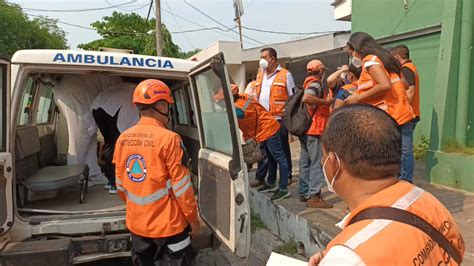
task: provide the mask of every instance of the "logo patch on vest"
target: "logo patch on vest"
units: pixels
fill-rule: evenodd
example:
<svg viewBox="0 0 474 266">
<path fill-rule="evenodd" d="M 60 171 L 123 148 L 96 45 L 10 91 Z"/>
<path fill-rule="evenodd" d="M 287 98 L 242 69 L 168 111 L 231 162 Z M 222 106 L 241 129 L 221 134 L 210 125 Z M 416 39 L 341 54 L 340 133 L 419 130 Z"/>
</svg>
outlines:
<svg viewBox="0 0 474 266">
<path fill-rule="evenodd" d="M 126 164 L 126 168 L 127 174 L 130 180 L 134 182 L 142 182 L 146 177 L 146 166 L 144 158 L 141 155 L 137 154 L 133 154 L 128 157 Z"/>
</svg>

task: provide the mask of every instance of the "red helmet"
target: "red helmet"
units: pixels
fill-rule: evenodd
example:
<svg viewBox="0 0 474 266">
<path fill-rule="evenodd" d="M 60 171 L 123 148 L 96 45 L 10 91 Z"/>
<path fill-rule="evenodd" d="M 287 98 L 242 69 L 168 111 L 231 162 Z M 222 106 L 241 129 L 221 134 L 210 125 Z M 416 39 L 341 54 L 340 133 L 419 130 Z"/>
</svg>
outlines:
<svg viewBox="0 0 474 266">
<path fill-rule="evenodd" d="M 170 104 L 175 103 L 171 95 L 171 91 L 169 87 L 163 82 L 159 80 L 153 79 L 148 79 L 143 81 L 138 84 L 134 91 L 133 98 L 133 104 L 152 104 L 160 100 L 164 100 Z"/>
</svg>

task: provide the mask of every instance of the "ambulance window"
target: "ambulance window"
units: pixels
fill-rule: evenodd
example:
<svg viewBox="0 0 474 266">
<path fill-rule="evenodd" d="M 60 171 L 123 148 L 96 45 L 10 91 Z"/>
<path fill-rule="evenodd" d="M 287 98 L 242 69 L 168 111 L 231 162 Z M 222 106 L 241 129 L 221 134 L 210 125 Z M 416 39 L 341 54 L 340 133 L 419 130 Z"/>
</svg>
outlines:
<svg viewBox="0 0 474 266">
<path fill-rule="evenodd" d="M 36 89 L 36 82 L 30 77 L 27 81 L 26 85 L 26 89 L 22 98 L 21 104 L 19 112 L 19 116 L 18 124 L 19 126 L 28 125 L 32 123 L 33 111 L 34 98 Z"/>
<path fill-rule="evenodd" d="M 173 92 L 176 108 L 176 115 L 178 123 L 178 124 L 183 125 L 188 125 L 188 116 L 186 106 L 185 97 L 183 89 L 179 88 Z"/>
<path fill-rule="evenodd" d="M 52 87 L 48 86 L 43 88 L 39 94 L 39 101 L 37 115 L 36 119 L 37 124 L 45 124 L 51 122 L 52 118 L 53 110 L 53 91 Z"/>
<path fill-rule="evenodd" d="M 222 91 L 219 78 L 214 74 L 211 69 L 196 76 L 195 80 L 196 84 L 196 89 L 198 96 L 200 113 L 202 118 L 202 129 L 204 137 L 204 147 L 221 152 L 232 155 L 232 141 L 229 122 Z"/>
<path fill-rule="evenodd" d="M 187 96 L 188 105 L 190 106 L 191 116 L 191 126 L 193 127 L 197 127 L 197 126 L 195 118 L 195 109 L 193 101 L 191 99 L 191 95 L 190 84 L 188 84 L 184 87 L 186 88 Z"/>
</svg>

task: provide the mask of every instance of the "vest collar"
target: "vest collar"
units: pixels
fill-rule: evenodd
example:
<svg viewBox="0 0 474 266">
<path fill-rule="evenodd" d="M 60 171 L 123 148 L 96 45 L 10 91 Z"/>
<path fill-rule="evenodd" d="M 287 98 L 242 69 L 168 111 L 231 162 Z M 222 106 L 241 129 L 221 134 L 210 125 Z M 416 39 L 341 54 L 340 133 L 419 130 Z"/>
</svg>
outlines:
<svg viewBox="0 0 474 266">
<path fill-rule="evenodd" d="M 165 128 L 165 126 L 158 120 L 154 118 L 146 117 L 141 117 L 138 123 L 140 125 L 156 125 Z"/>
</svg>

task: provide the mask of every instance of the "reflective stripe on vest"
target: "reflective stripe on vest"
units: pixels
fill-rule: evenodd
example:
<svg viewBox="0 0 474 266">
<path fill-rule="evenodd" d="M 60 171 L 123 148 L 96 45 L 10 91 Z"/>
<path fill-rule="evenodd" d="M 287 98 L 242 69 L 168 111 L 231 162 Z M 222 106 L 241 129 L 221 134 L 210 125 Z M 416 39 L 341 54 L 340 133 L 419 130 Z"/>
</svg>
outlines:
<svg viewBox="0 0 474 266">
<path fill-rule="evenodd" d="M 272 84 L 275 86 L 286 86 L 286 84 L 285 83 L 275 82 Z"/>
<path fill-rule="evenodd" d="M 167 247 L 173 252 L 177 252 L 182 250 L 190 245 L 191 243 L 190 237 L 188 236 L 187 238 L 177 243 L 172 244 L 168 244 Z"/>
<path fill-rule="evenodd" d="M 124 188 L 120 186 L 116 188 L 121 191 L 126 195 L 127 199 L 134 203 L 142 206 L 150 204 L 155 202 L 161 199 L 169 194 L 169 189 L 171 189 L 171 182 L 169 179 L 166 184 L 167 186 L 166 188 L 160 189 L 146 196 L 139 196 L 132 193 L 128 191 Z"/>
<path fill-rule="evenodd" d="M 179 197 L 180 196 L 185 192 L 191 187 L 192 183 L 189 176 L 187 176 L 184 178 L 188 181 L 187 182 L 183 182 L 184 186 L 181 187 L 181 185 L 178 186 L 178 185 L 173 186 L 173 190 L 175 197 Z M 182 182 L 183 180 L 179 181 Z"/>
<path fill-rule="evenodd" d="M 391 79 L 391 84 L 394 84 L 401 81 L 402 80 L 398 77 L 396 78 Z"/>
<path fill-rule="evenodd" d="M 244 111 L 248 108 L 251 103 L 252 99 L 252 96 L 249 95 L 247 100 L 244 105 L 242 109 Z"/>
<path fill-rule="evenodd" d="M 360 245 L 368 240 L 376 234 L 381 231 L 386 227 L 394 221 L 388 220 L 374 220 L 346 241 L 344 245 L 354 250 Z M 391 207 L 405 210 L 415 202 L 425 192 L 422 188 L 414 187 L 411 191 L 397 200 Z"/>
</svg>

